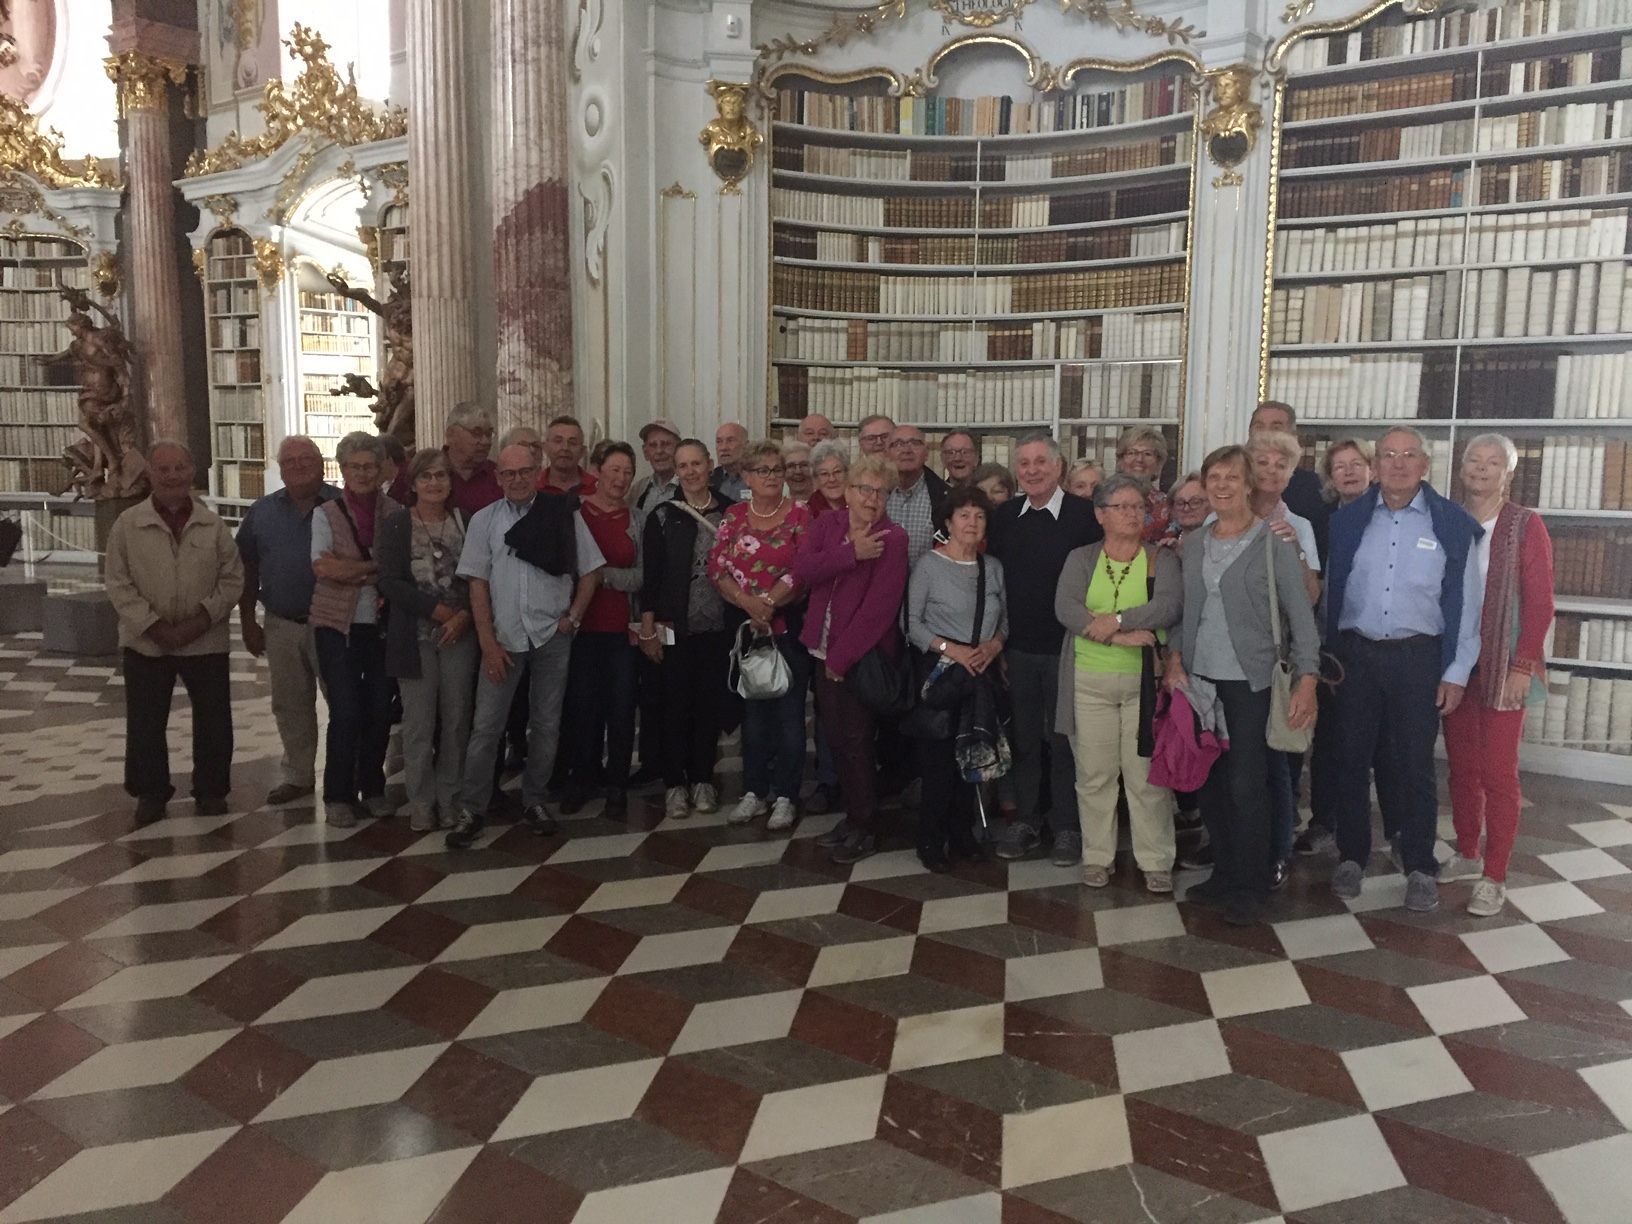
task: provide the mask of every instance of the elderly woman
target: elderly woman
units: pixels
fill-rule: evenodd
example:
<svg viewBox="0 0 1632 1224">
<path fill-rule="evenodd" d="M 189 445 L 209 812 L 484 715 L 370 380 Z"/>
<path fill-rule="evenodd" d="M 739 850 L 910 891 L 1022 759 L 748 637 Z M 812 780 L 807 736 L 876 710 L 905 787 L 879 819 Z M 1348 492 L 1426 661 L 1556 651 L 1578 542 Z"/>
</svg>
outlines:
<svg viewBox="0 0 1632 1224">
<path fill-rule="evenodd" d="M 895 468 L 880 455 L 863 455 L 848 467 L 844 511 L 824 514 L 812 524 L 792 565 L 791 581 L 810 593 L 801 639 L 819 668 L 816 678 L 817 711 L 827 734 L 845 797 L 846 816 L 817 843 L 831 849 L 834 862 L 854 863 L 875 853 L 879 831 L 878 779 L 875 714 L 846 683 L 859 660 L 876 650 L 889 665 L 898 661 L 902 651 L 898 623 L 907 577 L 908 540 L 904 530 L 885 516 L 887 498 L 896 481 Z"/>
<path fill-rule="evenodd" d="M 357 431 L 341 439 L 335 452 L 343 483 L 342 497 L 319 505 L 312 517 L 311 553 L 316 581 L 309 616 L 329 709 L 323 792 L 326 821 L 340 828 L 355 825 L 359 798 L 370 816 L 383 817 L 395 813 L 385 794 L 384 762 L 392 723 L 395 688 L 386 668 L 386 644 L 381 628 L 381 599 L 376 583 L 380 571 L 372 553 L 378 526 L 400 507 L 379 489 L 386 453 L 376 436 Z"/>
<path fill-rule="evenodd" d="M 1507 495 L 1519 459 L 1513 442 L 1502 434 L 1484 433 L 1470 439 L 1461 462 L 1462 505 L 1485 530 L 1475 547 L 1475 558 L 1485 579 L 1480 652 L 1461 704 L 1443 720 L 1457 852 L 1441 870 L 1440 880 L 1476 880 L 1466 911 L 1480 917 L 1495 916 L 1504 907 L 1506 872 L 1516 837 L 1521 804 L 1517 753 L 1527 706 L 1545 702 L 1544 672 L 1546 636 L 1554 616 L 1552 549 L 1546 526 L 1538 513 L 1514 504 Z"/>
<path fill-rule="evenodd" d="M 980 464 L 971 475 L 972 483 L 983 491 L 994 508 L 1009 500 L 1015 495 L 1017 486 L 1013 472 L 1003 464 L 990 462 Z"/>
<path fill-rule="evenodd" d="M 1147 505 L 1142 537 L 1146 543 L 1157 543 L 1170 533 L 1170 507 L 1167 495 L 1161 491 L 1159 482 L 1169 454 L 1168 442 L 1161 430 L 1149 426 L 1137 425 L 1125 429 L 1116 442 L 1117 471 L 1144 481 L 1148 488 Z"/>
<path fill-rule="evenodd" d="M 976 486 L 953 488 L 941 504 L 947 519 L 946 542 L 934 546 L 914 567 L 908 589 L 907 620 L 909 641 L 918 651 L 979 677 L 996 663 L 1008 632 L 1002 562 L 983 554 L 991 503 Z M 918 856 L 925 867 L 936 872 L 948 870 L 951 856 L 973 857 L 979 853 L 972 831 L 974 790 L 961 777 L 954 754 L 955 738 L 951 735 L 918 737 L 918 761 L 922 787 L 918 831 Z"/>
<path fill-rule="evenodd" d="M 631 593 L 639 590 L 642 575 L 637 563 L 640 523 L 627 501 L 635 474 L 635 452 L 627 442 L 605 441 L 596 446 L 598 477 L 596 491 L 580 501 L 581 516 L 607 562 L 600 585 L 573 640 L 565 701 L 575 717 L 564 726 L 566 787 L 561 811 L 571 815 L 597 791 L 603 789 L 607 812 L 617 814 L 626 810 L 630 760 L 633 753 L 638 653 L 630 643 Z"/>
<path fill-rule="evenodd" d="M 449 505 L 453 479 L 445 452 L 423 449 L 415 454 L 404 474 L 414 505 L 394 512 L 381 524 L 376 552 L 379 566 L 378 587 L 391 613 L 386 618 L 386 672 L 399 683 L 402 701 L 402 735 L 410 827 L 420 832 L 451 824 L 457 818 L 459 786 L 470 732 L 474 686 L 479 653 L 469 606 L 468 582 L 455 574 L 465 537 L 466 516 Z"/>
<path fill-rule="evenodd" d="M 1223 900 L 1225 920 L 1244 926 L 1258 921 L 1275 878 L 1274 809 L 1265 785 L 1268 768 L 1266 735 L 1277 650 L 1270 624 L 1269 583 L 1274 581 L 1279 605 L 1290 626 L 1292 670 L 1297 678 L 1287 713 L 1292 727 L 1307 727 L 1315 717 L 1320 640 L 1294 545 L 1275 535 L 1252 509 L 1253 466 L 1245 448 L 1230 445 L 1210 453 L 1201 472 L 1215 518 L 1183 552 L 1184 610 L 1181 639 L 1167 657 L 1167 686 L 1189 688 L 1192 706 L 1211 707 L 1211 700 L 1190 683 L 1193 676 L 1216 694 L 1230 747 L 1216 762 L 1204 790 L 1203 810 L 1215 856 L 1214 877 L 1190 890 L 1191 898 Z"/>
<path fill-rule="evenodd" d="M 1104 471 L 1100 464 L 1092 459 L 1082 458 L 1073 462 L 1067 470 L 1064 485 L 1067 492 L 1079 497 L 1091 500 L 1098 485 L 1104 478 Z"/>
<path fill-rule="evenodd" d="M 1199 473 L 1192 472 L 1179 481 L 1170 492 L 1171 523 L 1176 534 L 1170 537 L 1176 547 L 1182 548 L 1184 538 L 1205 524 L 1210 512 L 1210 506 Z"/>
<path fill-rule="evenodd" d="M 744 454 L 741 471 L 747 482 L 749 496 L 726 512 L 709 558 L 709 573 L 725 601 L 741 609 L 756 635 L 770 635 L 788 667 L 791 682 L 781 697 L 749 700 L 744 703 L 742 749 L 745 793 L 727 819 L 741 825 L 769 811 L 768 831 L 784 831 L 793 826 L 803 773 L 806 741 L 804 711 L 811 661 L 782 607 L 793 598 L 794 586 L 782 582 L 812 520 L 809 510 L 784 492 L 785 467 L 779 445 L 769 440 L 754 443 Z"/>
<path fill-rule="evenodd" d="M 1321 468 L 1325 481 L 1327 499 L 1340 507 L 1355 501 L 1366 492 L 1374 478 L 1374 460 L 1372 446 L 1358 438 L 1347 436 L 1331 440 L 1322 459 Z"/>
<path fill-rule="evenodd" d="M 784 444 L 782 454 L 787 492 L 796 503 L 807 504 L 817 489 L 813 471 L 811 447 L 803 442 L 792 441 Z"/>
<path fill-rule="evenodd" d="M 719 808 L 713 779 L 726 694 L 725 678 L 730 642 L 723 603 L 708 575 L 708 558 L 728 503 L 709 487 L 712 459 L 704 443 L 689 438 L 676 447 L 676 473 L 680 484 L 672 500 L 661 502 L 646 516 L 642 529 L 639 649 L 659 668 L 660 702 L 659 733 L 667 819 L 684 819 L 692 812 L 713 813 Z"/>
<path fill-rule="evenodd" d="M 1107 886 L 1116 854 L 1118 781 L 1127 795 L 1134 856 L 1150 893 L 1171 893 L 1175 851 L 1174 806 L 1171 791 L 1150 784 L 1148 776 L 1154 696 L 1156 633 L 1179 622 L 1183 597 L 1181 568 L 1172 552 L 1144 544 L 1141 538 L 1148 491 L 1143 481 L 1118 472 L 1099 483 L 1093 499 L 1104 540 L 1078 548 L 1068 556 L 1056 587 L 1055 616 L 1070 634 L 1062 643 L 1054 730 L 1072 740 L 1082 844 L 1082 882 L 1095 889 Z"/>
<path fill-rule="evenodd" d="M 809 452 L 815 489 L 806 502 L 812 516 L 846 508 L 845 493 L 850 456 L 848 448 L 841 442 L 830 438 L 817 443 Z"/>
</svg>

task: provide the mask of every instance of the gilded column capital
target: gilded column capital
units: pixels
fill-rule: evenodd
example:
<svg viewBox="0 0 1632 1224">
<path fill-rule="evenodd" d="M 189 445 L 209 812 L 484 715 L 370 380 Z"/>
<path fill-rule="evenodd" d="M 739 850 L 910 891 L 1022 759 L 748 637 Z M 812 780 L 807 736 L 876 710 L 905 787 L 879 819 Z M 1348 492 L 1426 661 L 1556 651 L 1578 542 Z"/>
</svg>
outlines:
<svg viewBox="0 0 1632 1224">
<path fill-rule="evenodd" d="M 186 81 L 189 68 L 184 62 L 131 49 L 104 59 L 105 72 L 118 88 L 119 108 L 122 115 L 134 110 L 166 110 L 166 81 L 182 86 Z"/>
</svg>

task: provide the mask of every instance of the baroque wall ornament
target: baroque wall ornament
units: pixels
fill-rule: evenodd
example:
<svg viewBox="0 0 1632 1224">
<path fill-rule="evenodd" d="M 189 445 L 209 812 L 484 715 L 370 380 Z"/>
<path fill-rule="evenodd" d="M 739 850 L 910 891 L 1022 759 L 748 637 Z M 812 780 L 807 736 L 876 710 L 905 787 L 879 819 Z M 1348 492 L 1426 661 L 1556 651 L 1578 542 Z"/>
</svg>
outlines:
<svg viewBox="0 0 1632 1224">
<path fill-rule="evenodd" d="M 1212 180 L 1213 187 L 1239 186 L 1245 181 L 1237 168 L 1255 147 L 1263 120 L 1261 105 L 1251 99 L 1254 70 L 1244 62 L 1207 72 L 1205 78 L 1213 105 L 1202 119 L 1202 134 L 1209 158 L 1224 171 Z"/>
<path fill-rule="evenodd" d="M 13 170 L 7 161 L 0 157 L 0 213 L 12 213 L 12 220 L 4 231 L 9 237 L 16 237 L 24 231 L 23 216 L 41 216 L 58 226 L 62 232 L 82 242 L 89 242 L 93 232 L 87 227 L 73 223 L 60 213 L 50 207 L 33 179 Z"/>
<path fill-rule="evenodd" d="M 95 158 L 86 158 L 82 169 L 75 171 L 62 157 L 63 137 L 56 129 L 41 130 L 35 117 L 20 102 L 0 93 L 0 168 L 20 171 L 47 187 L 54 188 L 110 186 Z"/>
<path fill-rule="evenodd" d="M 116 252 L 109 250 L 104 250 L 98 254 L 92 265 L 92 277 L 98 292 L 102 297 L 111 299 L 119 295 L 122 285 L 122 276 Z"/>
<path fill-rule="evenodd" d="M 230 195 L 216 194 L 205 198 L 204 205 L 222 226 L 231 226 L 235 224 L 237 205 L 237 199 Z"/>
<path fill-rule="evenodd" d="M 984 29 L 1011 19 L 1015 22 L 1016 29 L 1020 28 L 1023 10 L 1036 0 L 930 0 L 930 7 L 943 16 L 943 33 L 954 23 Z"/>
<path fill-rule="evenodd" d="M 1345 17 L 1314 23 L 1289 32 L 1267 50 L 1265 61 L 1266 70 L 1277 76 L 1284 72 L 1285 59 L 1292 46 L 1301 41 L 1330 34 L 1346 33 L 1364 24 L 1396 5 L 1407 15 L 1420 17 L 1431 15 L 1450 6 L 1451 0 L 1374 0 L 1364 8 Z M 1315 0 L 1288 0 L 1282 15 L 1283 22 L 1296 25 L 1314 9 Z"/>
<path fill-rule="evenodd" d="M 189 66 L 181 61 L 132 50 L 108 57 L 103 61 L 106 74 L 117 86 L 119 113 L 123 115 L 135 110 L 163 110 L 167 105 L 167 84 L 184 85 L 188 80 Z"/>
<path fill-rule="evenodd" d="M 258 277 L 263 293 L 269 295 L 274 293 L 285 272 L 285 259 L 278 243 L 274 240 L 263 238 L 254 238 L 255 263 Z"/>
<path fill-rule="evenodd" d="M 710 167 L 723 183 L 721 195 L 740 194 L 739 184 L 751 171 L 756 151 L 764 142 L 764 137 L 745 114 L 749 84 L 710 80 L 705 87 L 716 102 L 718 115 L 698 134 Z"/>
<path fill-rule="evenodd" d="M 573 177 L 583 208 L 585 274 L 592 285 L 599 286 L 604 276 L 606 244 L 611 223 L 617 180 L 610 154 L 610 101 L 602 81 L 594 79 L 601 52 L 600 34 L 605 20 L 605 0 L 578 0 L 578 23 L 574 33 L 570 74 L 579 94 L 575 99 L 579 128 L 577 135 L 579 170 Z"/>
<path fill-rule="evenodd" d="M 265 131 L 248 139 L 232 131 L 215 150 L 195 151 L 187 163 L 186 177 L 197 177 L 237 168 L 270 155 L 299 134 L 348 147 L 403 136 L 406 131 L 406 111 L 399 107 L 380 112 L 358 94 L 353 65 L 348 65 L 344 80 L 326 57 L 328 46 L 317 33 L 297 23 L 284 44 L 304 66 L 287 90 L 281 78 L 269 80 L 256 107 L 265 119 Z"/>
</svg>

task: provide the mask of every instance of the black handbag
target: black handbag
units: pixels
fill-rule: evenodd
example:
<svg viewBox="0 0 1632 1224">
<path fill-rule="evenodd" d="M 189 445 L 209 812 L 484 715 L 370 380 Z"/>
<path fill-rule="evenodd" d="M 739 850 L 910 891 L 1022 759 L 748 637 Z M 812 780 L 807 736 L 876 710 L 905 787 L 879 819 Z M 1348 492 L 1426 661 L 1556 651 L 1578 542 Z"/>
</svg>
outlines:
<svg viewBox="0 0 1632 1224">
<path fill-rule="evenodd" d="M 913 738 L 934 740 L 951 738 L 954 734 L 956 717 L 964 702 L 974 694 L 977 678 L 961 665 L 952 663 L 943 655 L 932 651 L 914 651 L 916 662 L 914 690 L 916 705 L 901 727 L 903 733 Z M 977 555 L 977 594 L 975 617 L 971 645 L 981 642 L 986 591 L 986 569 L 983 555 Z"/>
<path fill-rule="evenodd" d="M 902 718 L 912 710 L 916 691 L 910 657 L 910 648 L 904 651 L 902 657 L 892 661 L 876 644 L 862 655 L 846 674 L 845 681 L 850 691 L 865 708 L 878 717 L 893 719 Z"/>
</svg>

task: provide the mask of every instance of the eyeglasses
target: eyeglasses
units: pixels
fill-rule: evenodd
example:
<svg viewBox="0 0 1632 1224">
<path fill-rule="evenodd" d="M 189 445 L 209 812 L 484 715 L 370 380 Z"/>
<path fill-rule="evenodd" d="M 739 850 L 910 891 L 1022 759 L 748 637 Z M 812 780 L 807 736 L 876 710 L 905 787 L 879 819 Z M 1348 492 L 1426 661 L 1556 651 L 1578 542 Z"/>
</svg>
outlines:
<svg viewBox="0 0 1632 1224">
<path fill-rule="evenodd" d="M 898 438 L 890 440 L 889 445 L 892 448 L 904 449 L 909 448 L 922 448 L 926 446 L 925 440 L 919 438 Z"/>
<path fill-rule="evenodd" d="M 1423 457 L 1425 452 L 1414 448 L 1400 451 L 1392 450 L 1383 450 L 1378 452 L 1378 458 L 1384 461 L 1401 460 L 1413 461 Z"/>
<path fill-rule="evenodd" d="M 1172 504 L 1176 508 L 1182 510 L 1192 510 L 1204 508 L 1209 504 L 1205 497 L 1184 499 L 1175 499 Z"/>
<path fill-rule="evenodd" d="M 451 475 L 446 469 L 432 469 L 422 472 L 416 479 L 416 483 L 419 481 L 447 481 L 451 480 Z"/>
<path fill-rule="evenodd" d="M 1143 503 L 1137 503 L 1126 502 L 1122 503 L 1108 503 L 1102 509 L 1113 510 L 1128 513 L 1143 513 L 1146 508 Z"/>
<path fill-rule="evenodd" d="M 881 500 L 886 496 L 885 489 L 881 486 L 861 484 L 853 484 L 848 487 L 865 500 Z"/>
<path fill-rule="evenodd" d="M 749 474 L 761 477 L 780 476 L 784 474 L 785 469 L 782 465 L 772 466 L 762 466 L 744 469 Z"/>
<path fill-rule="evenodd" d="M 812 466 L 807 462 L 794 462 L 785 464 L 785 470 L 790 473 L 795 472 L 809 472 Z"/>
<path fill-rule="evenodd" d="M 342 469 L 358 473 L 374 472 L 379 470 L 379 465 L 376 461 L 370 460 L 361 461 L 353 460 L 341 464 Z"/>
<path fill-rule="evenodd" d="M 1158 458 L 1158 452 L 1148 448 L 1130 448 L 1120 453 L 1122 457 L 1146 460 L 1153 460 Z"/>
<path fill-rule="evenodd" d="M 961 458 L 971 458 L 975 456 L 976 452 L 973 448 L 964 447 L 962 448 L 943 448 L 942 453 L 943 457 L 948 459 Z"/>
<path fill-rule="evenodd" d="M 491 440 L 494 436 L 494 430 L 486 427 L 476 427 L 454 426 L 451 428 L 458 428 L 469 434 L 474 438 Z"/>
<path fill-rule="evenodd" d="M 509 469 L 499 469 L 496 474 L 500 480 L 508 481 L 534 477 L 539 469 L 533 465 L 528 467 Z"/>
<path fill-rule="evenodd" d="M 881 431 L 879 432 L 867 433 L 860 435 L 860 441 L 867 443 L 872 443 L 887 442 L 889 438 L 889 431 Z"/>
</svg>

